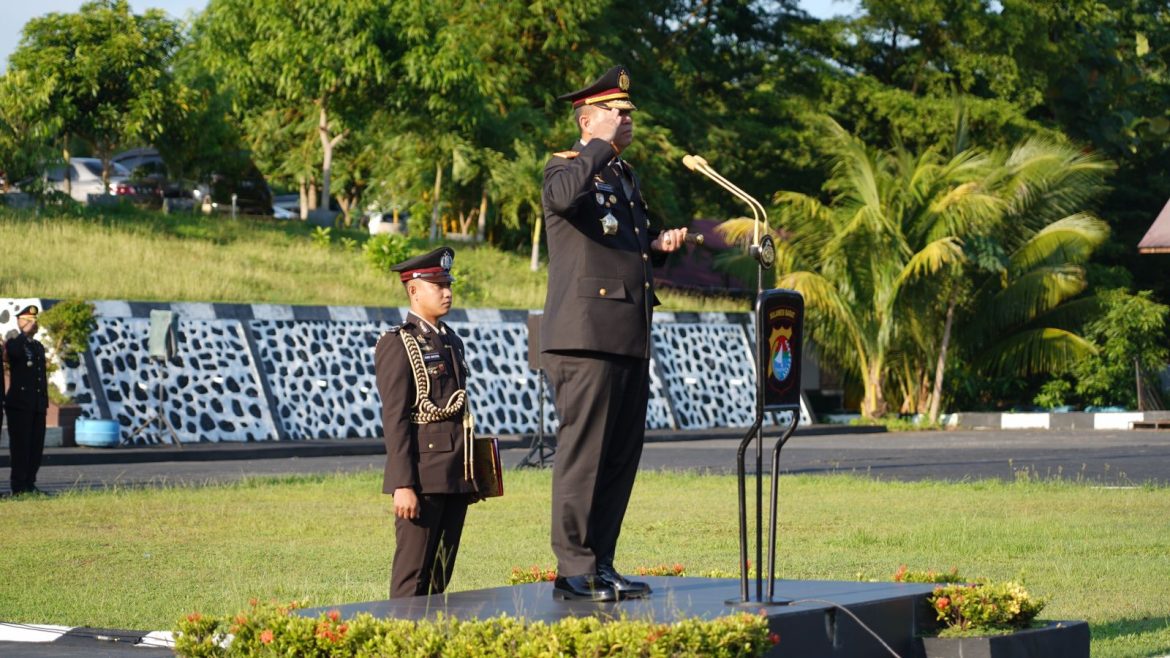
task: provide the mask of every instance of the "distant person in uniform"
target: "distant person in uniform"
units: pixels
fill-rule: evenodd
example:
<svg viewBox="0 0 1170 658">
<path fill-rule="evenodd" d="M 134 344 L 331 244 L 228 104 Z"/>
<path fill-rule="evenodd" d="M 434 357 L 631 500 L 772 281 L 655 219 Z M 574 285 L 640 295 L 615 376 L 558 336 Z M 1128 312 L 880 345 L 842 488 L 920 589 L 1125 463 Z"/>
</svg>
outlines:
<svg viewBox="0 0 1170 658">
<path fill-rule="evenodd" d="M 0 428 L 4 427 L 5 391 L 7 383 L 7 369 L 6 365 L 7 361 L 6 351 L 5 347 L 8 340 L 18 332 L 14 329 L 7 333 L 12 335 L 0 335 Z"/>
<path fill-rule="evenodd" d="M 28 305 L 17 313 L 18 333 L 4 344 L 4 353 L 9 369 L 9 385 L 4 397 L 4 405 L 7 411 L 11 473 L 11 488 L 13 495 L 39 492 L 35 485 L 37 475 L 43 456 L 48 398 L 46 360 L 44 346 L 34 338 L 39 328 L 37 321 L 39 309 L 36 305 Z"/>
<path fill-rule="evenodd" d="M 446 246 L 395 265 L 392 270 L 399 273 L 409 299 L 410 310 L 404 322 L 381 335 L 375 350 L 376 381 L 381 400 L 383 431 L 387 454 L 382 491 L 394 497 L 396 544 L 392 565 L 390 595 L 394 598 L 442 593 L 451 580 L 468 505 L 476 499 L 474 483 L 467 477 L 464 458 L 470 448 L 464 430 L 467 376 L 463 343 L 454 330 L 439 320 L 452 309 L 451 273 L 454 251 Z"/>
<path fill-rule="evenodd" d="M 630 77 L 625 67 L 615 66 L 589 86 L 558 98 L 572 103 L 581 138 L 572 150 L 555 154 L 545 167 L 542 197 L 549 255 L 548 286 L 540 337 L 543 363 L 552 385 L 559 422 L 553 479 L 551 544 L 558 562 L 554 598 L 604 601 L 649 596 L 649 585 L 624 578 L 614 567 L 615 551 L 642 450 L 649 391 L 650 330 L 655 297 L 652 266 L 683 245 L 687 229 L 662 230 L 652 225 L 637 177 L 621 156 L 633 139 L 633 104 L 629 97 Z"/>
</svg>

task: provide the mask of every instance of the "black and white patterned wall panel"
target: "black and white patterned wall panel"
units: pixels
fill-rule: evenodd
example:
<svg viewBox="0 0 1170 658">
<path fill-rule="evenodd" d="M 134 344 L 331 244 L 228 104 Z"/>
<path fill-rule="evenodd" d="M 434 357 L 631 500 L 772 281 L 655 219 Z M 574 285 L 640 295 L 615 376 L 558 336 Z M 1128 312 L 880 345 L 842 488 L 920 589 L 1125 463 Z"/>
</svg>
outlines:
<svg viewBox="0 0 1170 658">
<path fill-rule="evenodd" d="M 114 417 L 122 425 L 124 437 L 155 413 L 158 380 L 165 384 L 165 411 L 182 441 L 225 441 L 367 437 L 380 437 L 380 406 L 373 373 L 373 349 L 381 333 L 404 317 L 407 309 L 395 308 L 135 302 L 108 300 L 95 302 L 99 326 L 91 338 L 91 354 L 78 366 L 58 373 L 58 383 L 80 401 L 88 418 Z M 647 427 L 694 429 L 749 426 L 754 412 L 754 374 L 746 314 L 656 313 Z M 540 405 L 537 374 L 527 368 L 527 312 L 456 308 L 445 320 L 464 338 L 471 373 L 469 385 L 478 430 L 483 434 L 531 434 L 537 430 Z M 157 308 L 178 314 L 179 357 L 160 368 L 148 356 L 149 314 Z M 14 311 L 29 303 L 52 304 L 53 300 L 0 299 L 0 332 L 15 327 Z M 544 394 L 544 431 L 555 432 L 556 416 L 550 390 Z M 170 440 L 152 429 L 138 441 Z"/>
<path fill-rule="evenodd" d="M 254 337 L 258 356 L 271 390 L 277 417 L 285 438 L 295 439 L 374 437 L 380 436 L 380 404 L 374 376 L 374 348 L 378 338 L 390 325 L 385 323 L 334 321 L 268 321 L 255 320 L 247 324 Z"/>
<path fill-rule="evenodd" d="M 654 324 L 653 333 L 656 354 L 673 403 L 675 416 L 681 429 L 750 426 L 754 417 L 755 393 L 752 361 L 743 329 L 739 324 L 674 323 L 664 322 Z"/>
<path fill-rule="evenodd" d="M 676 428 L 671 402 L 668 398 L 669 392 L 665 382 L 659 374 L 660 367 L 656 358 L 652 357 L 650 365 L 650 393 L 648 403 L 646 426 L 650 429 L 672 429 Z"/>
<path fill-rule="evenodd" d="M 148 341 L 149 319 L 131 318 L 99 318 L 97 330 L 92 337 L 91 348 L 112 416 L 121 425 L 124 439 L 160 409 L 182 442 L 267 440 L 277 436 L 252 358 L 240 322 L 229 320 L 180 320 L 177 325 L 178 356 L 173 360 L 160 363 L 149 358 Z M 165 442 L 171 439 L 152 426 L 135 438 L 135 442 Z"/>
<path fill-rule="evenodd" d="M 536 432 L 540 405 L 538 394 L 540 387 L 537 373 L 528 367 L 527 326 L 521 322 L 454 322 L 450 324 L 464 341 L 470 374 L 468 388 L 478 432 L 484 434 L 527 434 Z M 556 425 L 555 412 L 546 387 L 545 392 L 545 432 L 551 432 Z"/>
</svg>

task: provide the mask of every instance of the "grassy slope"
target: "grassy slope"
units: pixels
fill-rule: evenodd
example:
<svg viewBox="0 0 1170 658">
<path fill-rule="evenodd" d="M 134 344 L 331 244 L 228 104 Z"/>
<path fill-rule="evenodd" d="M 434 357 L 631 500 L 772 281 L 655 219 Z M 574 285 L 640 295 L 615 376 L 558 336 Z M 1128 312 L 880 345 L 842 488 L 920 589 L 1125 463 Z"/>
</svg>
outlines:
<svg viewBox="0 0 1170 658">
<path fill-rule="evenodd" d="M 301 222 L 178 215 L 112 210 L 79 216 L 61 215 L 41 217 L 0 208 L 0 244 L 4 245 L 4 266 L 0 270 L 0 296 L 66 298 L 390 306 L 405 306 L 406 300 L 398 284 L 366 263 L 359 249 L 343 247 L 337 238 L 331 247 L 317 246 L 310 237 L 310 228 Z M 504 252 L 490 247 L 456 244 L 456 307 L 533 309 L 544 306 L 546 271 L 530 272 L 526 255 Z M 662 310 L 748 310 L 745 301 L 707 300 L 666 293 Z M 367 237 L 357 230 L 337 234 L 361 242 Z M 428 247 L 420 242 L 418 252 Z"/>
<path fill-rule="evenodd" d="M 140 628 L 168 628 L 187 611 L 230 612 L 245 608 L 249 598 L 308 599 L 317 606 L 385 597 L 393 539 L 389 497 L 379 495 L 379 473 L 266 481 L 221 487 L 70 493 L 47 499 L 0 501 L 0 536 L 5 537 L 0 573 L 37 573 L 37 586 L 31 589 L 6 578 L 0 586 L 0 620 Z M 779 575 L 785 578 L 853 580 L 859 578 L 889 579 L 900 563 L 917 569 L 957 567 L 963 575 L 1007 579 L 1023 575 L 1032 592 L 1051 599 L 1043 619 L 1083 618 L 1092 622 L 1094 656 L 1144 656 L 1170 652 L 1170 623 L 1161 575 L 1170 573 L 1170 488 L 1101 489 L 1083 484 L 1042 482 L 886 483 L 850 476 L 795 476 L 782 479 Z M 735 573 L 736 543 L 734 477 L 663 472 L 640 475 L 619 549 L 619 569 L 680 562 L 692 573 L 714 570 Z M 471 508 L 454 582 L 456 590 L 506 585 L 511 568 L 554 564 L 549 545 L 549 472 L 508 472 L 508 495 Z"/>
</svg>

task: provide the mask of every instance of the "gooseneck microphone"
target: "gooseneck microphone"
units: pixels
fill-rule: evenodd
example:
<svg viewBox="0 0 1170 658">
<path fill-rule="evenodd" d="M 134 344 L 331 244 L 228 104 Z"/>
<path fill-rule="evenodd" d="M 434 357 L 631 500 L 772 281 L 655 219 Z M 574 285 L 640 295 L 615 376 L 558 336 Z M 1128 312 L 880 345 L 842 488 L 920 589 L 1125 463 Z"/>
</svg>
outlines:
<svg viewBox="0 0 1170 658">
<path fill-rule="evenodd" d="M 753 238 L 750 250 L 752 256 L 766 269 L 770 269 L 775 260 L 775 250 L 770 237 L 765 234 L 761 243 L 761 214 L 766 225 L 767 219 L 767 214 L 760 202 L 729 181 L 721 175 L 701 156 L 689 154 L 682 158 L 683 164 L 690 170 L 703 174 L 748 205 L 754 216 Z"/>
</svg>

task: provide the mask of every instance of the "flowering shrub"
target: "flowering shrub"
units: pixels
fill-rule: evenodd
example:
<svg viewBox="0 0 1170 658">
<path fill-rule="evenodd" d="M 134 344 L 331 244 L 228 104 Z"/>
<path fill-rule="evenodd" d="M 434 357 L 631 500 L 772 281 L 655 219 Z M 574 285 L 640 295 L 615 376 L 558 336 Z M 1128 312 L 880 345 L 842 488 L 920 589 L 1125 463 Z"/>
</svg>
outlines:
<svg viewBox="0 0 1170 658">
<path fill-rule="evenodd" d="M 957 567 L 952 567 L 951 571 L 939 573 L 932 570 L 924 571 L 910 571 L 906 565 L 900 565 L 893 578 L 895 582 L 918 583 L 960 583 L 964 580 L 959 574 Z"/>
<path fill-rule="evenodd" d="M 543 568 L 537 565 L 525 569 L 518 567 L 513 567 L 509 578 L 509 585 L 525 584 L 546 581 L 554 581 L 557 575 L 555 568 Z M 641 576 L 685 576 L 685 567 L 678 563 L 672 565 L 660 565 L 648 567 L 639 567 L 634 570 L 635 574 Z M 719 576 L 707 576 L 711 577 L 721 577 Z"/>
<path fill-rule="evenodd" d="M 1007 632 L 1028 627 L 1047 603 L 1044 599 L 1032 597 L 1022 584 L 1015 582 L 994 583 L 983 582 L 971 584 L 950 584 L 937 586 L 928 601 L 937 615 L 937 619 L 946 626 L 939 636 L 954 635 L 985 634 L 997 632 Z"/>
<path fill-rule="evenodd" d="M 946 572 L 924 571 L 910 571 L 906 565 L 901 565 L 893 576 L 895 582 L 939 584 L 927 601 L 943 626 L 940 636 L 985 635 L 1004 633 L 1028 627 L 1047 603 L 1044 599 L 1032 597 L 1022 584 L 1015 582 L 993 583 L 985 579 L 964 579 L 955 567 Z"/>
<path fill-rule="evenodd" d="M 664 565 L 660 565 L 648 567 L 640 567 L 635 570 L 635 574 L 641 576 L 665 576 L 680 577 L 685 576 L 685 567 L 678 563 L 670 566 Z"/>
<path fill-rule="evenodd" d="M 546 581 L 554 581 L 557 574 L 556 570 L 552 568 L 543 569 L 537 565 L 533 565 L 527 569 L 523 569 L 519 567 L 513 567 L 509 580 L 510 585 L 525 584 Z"/>
<path fill-rule="evenodd" d="M 253 604 L 250 610 L 231 616 L 217 617 L 192 614 L 179 621 L 175 635 L 175 654 L 185 658 L 227 658 L 250 656 L 346 657 L 353 656 L 443 656 L 447 658 L 509 658 L 526 655 L 587 656 L 610 655 L 760 657 L 781 640 L 778 635 L 769 632 L 766 616 L 744 613 L 712 620 L 688 619 L 671 624 L 625 619 L 604 621 L 594 617 L 571 617 L 549 624 L 505 617 L 466 622 L 447 617 L 421 621 L 376 619 L 366 613 L 345 621 L 336 610 L 313 619 L 293 613 L 299 605 Z"/>
</svg>

